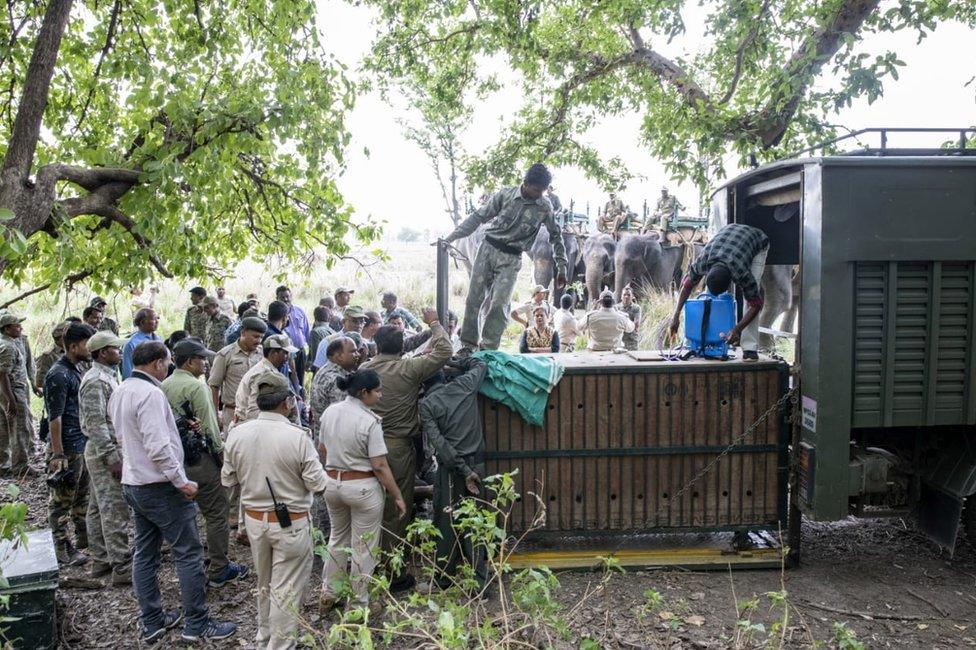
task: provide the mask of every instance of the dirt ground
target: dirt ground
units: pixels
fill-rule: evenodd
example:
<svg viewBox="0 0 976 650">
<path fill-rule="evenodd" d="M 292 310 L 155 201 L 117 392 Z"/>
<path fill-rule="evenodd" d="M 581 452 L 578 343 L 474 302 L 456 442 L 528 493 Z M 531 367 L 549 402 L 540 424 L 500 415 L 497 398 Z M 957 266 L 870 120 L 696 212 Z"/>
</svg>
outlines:
<svg viewBox="0 0 976 650">
<path fill-rule="evenodd" d="M 976 549 L 966 540 L 959 541 L 954 558 L 938 550 L 908 523 L 898 519 L 860 521 L 851 519 L 830 524 L 804 523 L 801 567 L 785 571 L 757 570 L 697 572 L 674 570 L 630 570 L 612 577 L 607 587 L 590 596 L 578 616 L 569 621 L 573 637 L 566 647 L 579 647 L 584 635 L 606 648 L 703 648 L 760 647 L 769 640 L 772 625 L 783 611 L 773 606 L 766 593 L 787 590 L 790 615 L 783 634 L 784 647 L 838 647 L 832 626 L 843 622 L 867 648 L 951 648 L 976 646 Z M 57 601 L 61 643 L 64 648 L 138 648 L 137 606 L 130 588 L 91 588 L 84 569 L 63 570 Z M 238 585 L 210 591 L 209 600 L 213 616 L 238 622 L 238 636 L 210 647 L 250 647 L 256 627 L 252 577 Z M 561 572 L 558 599 L 570 608 L 601 580 L 599 572 Z M 31 526 L 46 526 L 46 486 L 41 479 L 21 484 Z M 176 577 L 167 562 L 161 577 L 168 607 L 178 605 Z M 649 589 L 661 594 L 660 604 L 639 615 Z M 747 617 L 764 628 L 754 627 L 748 643 L 742 643 L 745 630 L 737 621 Z M 754 611 L 737 615 L 735 602 L 759 598 Z M 231 544 L 237 560 L 250 564 L 249 549 Z M 309 602 L 316 602 L 320 569 L 316 566 Z M 306 610 L 309 620 L 325 626 L 309 603 Z M 177 645 L 178 635 L 173 632 L 161 648 Z M 778 646 L 780 632 L 773 635 Z"/>
</svg>

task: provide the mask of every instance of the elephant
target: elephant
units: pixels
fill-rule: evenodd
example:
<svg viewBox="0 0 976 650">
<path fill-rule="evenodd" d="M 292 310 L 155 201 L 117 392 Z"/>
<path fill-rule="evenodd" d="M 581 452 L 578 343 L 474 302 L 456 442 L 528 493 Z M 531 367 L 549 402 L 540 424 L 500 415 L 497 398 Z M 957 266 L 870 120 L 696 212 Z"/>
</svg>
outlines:
<svg viewBox="0 0 976 650">
<path fill-rule="evenodd" d="M 459 259 L 466 269 L 470 278 L 472 270 L 472 266 L 478 250 L 484 239 L 485 235 L 486 225 L 482 224 L 469 236 L 454 241 L 453 245 L 459 254 L 455 254 L 455 259 Z"/>
<path fill-rule="evenodd" d="M 676 273 L 680 273 L 681 263 L 685 247 L 681 245 L 673 246 L 662 246 L 657 234 L 635 235 L 623 236 L 617 245 L 615 255 L 615 295 L 619 297 L 624 286 L 629 284 L 635 292 L 639 292 L 646 286 L 658 289 L 668 289 L 674 281 Z"/>
<path fill-rule="evenodd" d="M 614 257 L 617 243 L 611 235 L 601 233 L 589 236 L 584 243 L 582 258 L 584 269 L 584 276 L 588 306 L 594 306 L 603 286 L 607 284 L 612 284 L 614 272 Z"/>
<path fill-rule="evenodd" d="M 799 289 L 797 268 L 792 265 L 767 265 L 764 270 L 761 285 L 764 296 L 764 303 L 763 308 L 759 315 L 760 327 L 771 328 L 782 313 L 786 313 L 783 325 L 784 331 L 792 331 L 798 310 Z M 774 345 L 773 335 L 760 333 L 760 347 L 764 349 L 772 349 Z"/>
<path fill-rule="evenodd" d="M 555 271 L 552 247 L 550 242 L 548 229 L 541 227 L 528 254 L 534 265 L 534 277 L 536 284 L 548 287 L 553 280 Z M 576 278 L 576 272 L 580 258 L 579 242 L 576 234 L 563 232 L 563 239 L 567 261 L 567 284 L 573 283 Z M 553 304 L 558 305 L 562 294 L 564 290 L 553 287 Z"/>
</svg>

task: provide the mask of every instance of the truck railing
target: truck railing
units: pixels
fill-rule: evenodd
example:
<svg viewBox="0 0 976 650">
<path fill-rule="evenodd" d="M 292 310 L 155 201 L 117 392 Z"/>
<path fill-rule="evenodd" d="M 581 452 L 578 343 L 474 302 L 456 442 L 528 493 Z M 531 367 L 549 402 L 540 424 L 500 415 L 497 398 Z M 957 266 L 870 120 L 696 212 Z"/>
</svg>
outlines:
<svg viewBox="0 0 976 650">
<path fill-rule="evenodd" d="M 884 156 L 903 155 L 926 156 L 953 155 L 976 155 L 976 139 L 971 136 L 976 133 L 976 127 L 869 127 L 854 131 L 791 153 L 785 158 L 796 158 L 808 154 L 815 154 L 819 151 L 822 156 L 828 152 L 840 155 L 859 156 Z M 939 147 L 920 148 L 889 147 L 888 142 L 889 134 L 905 134 L 903 133 L 925 134 L 951 134 L 954 138 Z M 879 138 L 877 148 L 867 147 L 850 151 L 837 152 L 837 144 L 852 140 L 860 144 L 861 136 L 875 136 Z"/>
</svg>

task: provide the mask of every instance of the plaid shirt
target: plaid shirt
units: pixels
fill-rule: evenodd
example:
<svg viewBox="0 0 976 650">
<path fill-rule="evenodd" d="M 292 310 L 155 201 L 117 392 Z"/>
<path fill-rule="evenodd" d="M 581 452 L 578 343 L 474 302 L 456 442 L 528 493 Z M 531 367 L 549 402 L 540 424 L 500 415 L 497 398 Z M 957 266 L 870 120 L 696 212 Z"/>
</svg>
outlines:
<svg viewBox="0 0 976 650">
<path fill-rule="evenodd" d="M 759 229 L 748 225 L 733 223 L 724 227 L 711 238 L 698 257 L 689 267 L 689 277 L 693 286 L 699 282 L 713 265 L 720 262 L 728 268 L 735 283 L 741 289 L 746 300 L 752 302 L 761 298 L 759 286 L 750 269 L 753 258 L 760 252 L 768 247 L 769 241 L 766 235 Z"/>
</svg>

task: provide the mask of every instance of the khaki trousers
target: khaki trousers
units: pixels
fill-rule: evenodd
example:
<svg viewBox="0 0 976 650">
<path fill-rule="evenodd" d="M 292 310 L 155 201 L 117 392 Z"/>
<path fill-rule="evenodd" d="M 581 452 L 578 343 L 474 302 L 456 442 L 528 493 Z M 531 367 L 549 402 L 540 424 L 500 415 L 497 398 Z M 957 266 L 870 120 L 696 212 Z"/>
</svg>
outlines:
<svg viewBox="0 0 976 650">
<path fill-rule="evenodd" d="M 226 489 L 230 512 L 237 513 L 230 519 L 230 523 L 237 524 L 239 531 L 243 529 L 243 521 L 244 513 L 240 503 L 240 484 Z M 233 421 L 236 408 L 224 406 L 221 412 L 223 421 L 222 438 L 225 443 L 229 433 L 233 426 Z"/>
<path fill-rule="evenodd" d="M 327 482 L 325 494 L 331 525 L 328 553 L 323 570 L 323 596 L 335 598 L 340 591 L 344 577 L 348 575 L 357 604 L 364 605 L 368 602 L 368 592 L 369 580 L 377 564 L 376 552 L 380 539 L 385 497 L 384 490 L 376 478 L 341 481 L 330 478 Z M 346 551 L 351 548 L 351 555 Z"/>
<path fill-rule="evenodd" d="M 243 523 L 249 538 L 256 576 L 258 625 L 255 641 L 258 648 L 270 650 L 281 650 L 296 648 L 298 621 L 304 592 L 312 570 L 313 548 L 309 517 L 293 518 L 291 527 L 283 529 L 278 524 L 245 516 Z"/>
<path fill-rule="evenodd" d="M 407 511 L 404 517 L 400 518 L 392 495 L 387 495 L 382 521 L 383 528 L 382 549 L 385 553 L 389 553 L 400 546 L 406 535 L 406 528 L 413 518 L 414 496 L 414 489 L 416 477 L 416 449 L 412 438 L 384 436 L 388 452 L 387 459 L 395 481 L 405 502 Z"/>
</svg>

